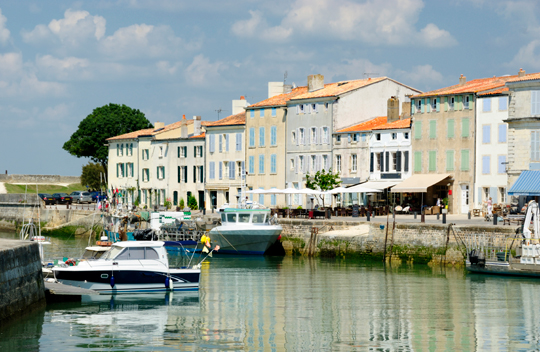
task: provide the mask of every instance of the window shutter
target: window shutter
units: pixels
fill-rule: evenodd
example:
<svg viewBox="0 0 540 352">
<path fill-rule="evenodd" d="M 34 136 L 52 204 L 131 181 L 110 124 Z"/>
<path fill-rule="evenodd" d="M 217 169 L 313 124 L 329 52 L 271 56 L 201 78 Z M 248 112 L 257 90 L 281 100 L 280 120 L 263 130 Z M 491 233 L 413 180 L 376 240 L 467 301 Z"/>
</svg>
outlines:
<svg viewBox="0 0 540 352">
<path fill-rule="evenodd" d="M 440 97 L 437 97 L 436 100 L 436 111 L 439 112 L 440 112 L 440 101 L 441 101 Z"/>
<path fill-rule="evenodd" d="M 245 180 L 245 163 L 243 160 L 241 163 L 241 179 L 244 180 Z"/>
<path fill-rule="evenodd" d="M 379 153 L 380 155 L 381 163 L 380 167 L 380 171 L 383 172 L 385 171 L 384 158 L 384 152 Z"/>
<path fill-rule="evenodd" d="M 298 174 L 299 170 L 299 158 L 297 155 L 295 158 L 295 173 Z"/>
<path fill-rule="evenodd" d="M 490 125 L 485 125 L 483 126 L 482 127 L 482 143 L 490 143 L 490 134 L 491 130 Z"/>
<path fill-rule="evenodd" d="M 119 175 L 119 164 L 117 164 L 116 172 L 116 176 L 118 179 Z"/>
<path fill-rule="evenodd" d="M 470 170 L 469 169 L 469 150 L 462 150 L 461 153 L 461 170 L 466 171 Z"/>
<path fill-rule="evenodd" d="M 177 168 L 177 182 L 180 183 L 181 181 L 181 170 L 179 165 Z"/>
<path fill-rule="evenodd" d="M 229 134 L 226 134 L 225 137 L 225 148 L 226 152 L 229 152 Z"/>
<path fill-rule="evenodd" d="M 219 165 L 218 176 L 220 180 L 223 178 L 223 162 L 221 161 L 220 160 Z"/>
<path fill-rule="evenodd" d="M 178 156 L 176 157 L 180 158 L 180 147 L 178 147 L 177 150 Z"/>
<path fill-rule="evenodd" d="M 421 151 L 418 151 L 414 152 L 414 172 L 422 172 L 422 153 Z"/>
<path fill-rule="evenodd" d="M 196 183 L 197 181 L 197 167 L 195 166 L 193 166 L 193 182 Z"/>
<path fill-rule="evenodd" d="M 195 147 L 194 145 L 194 157 L 197 157 L 196 145 Z"/>
<path fill-rule="evenodd" d="M 389 153 L 387 150 L 385 157 L 386 166 L 385 167 L 386 172 L 390 171 L 389 166 Z"/>
<path fill-rule="evenodd" d="M 469 137 L 469 118 L 463 118 L 462 121 L 462 137 Z"/>
<path fill-rule="evenodd" d="M 402 152 L 401 151 L 397 151 L 396 154 L 396 171 L 400 172 L 401 170 L 401 156 Z"/>
<path fill-rule="evenodd" d="M 348 139 L 347 137 L 348 143 L 351 143 L 352 138 L 351 140 L 351 134 L 348 134 Z"/>
<path fill-rule="evenodd" d="M 498 142 L 501 143 L 506 143 L 507 141 L 507 125 L 505 124 L 500 124 L 498 127 L 499 131 Z"/>
<path fill-rule="evenodd" d="M 422 99 L 420 100 L 421 102 L 421 112 L 424 113 L 425 111 L 426 99 Z"/>
<path fill-rule="evenodd" d="M 404 172 L 408 172 L 409 170 L 409 153 L 410 152 L 406 151 L 402 154 L 404 154 Z"/>
<path fill-rule="evenodd" d="M 296 131 L 296 141 L 297 147 L 300 143 L 300 128 L 297 128 Z"/>
<path fill-rule="evenodd" d="M 370 153 L 370 172 L 374 173 L 374 153 L 372 153 L 374 152 Z"/>
<path fill-rule="evenodd" d="M 415 139 L 421 139 L 422 131 L 422 121 L 415 121 L 414 124 L 414 133 Z"/>
<path fill-rule="evenodd" d="M 309 161 L 305 156 L 304 158 L 303 169 L 302 171 L 305 175 L 308 171 L 309 169 L 308 167 Z"/>
</svg>

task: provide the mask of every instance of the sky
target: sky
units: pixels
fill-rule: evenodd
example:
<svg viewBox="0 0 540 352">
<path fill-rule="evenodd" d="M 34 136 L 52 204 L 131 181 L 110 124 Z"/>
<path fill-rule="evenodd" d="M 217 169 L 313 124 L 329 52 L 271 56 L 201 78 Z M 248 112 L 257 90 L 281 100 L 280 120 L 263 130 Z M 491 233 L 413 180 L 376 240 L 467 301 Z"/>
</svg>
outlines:
<svg viewBox="0 0 540 352">
<path fill-rule="evenodd" d="M 385 75 L 424 92 L 456 84 L 461 73 L 469 79 L 515 74 L 522 68 L 528 73 L 540 72 L 540 1 L 470 0 L 275 0 L 271 1 L 241 0 L 216 1 L 152 0 L 84 1 L 40 0 L 36 1 L 0 1 L 0 173 L 80 176 L 82 167 L 90 159 L 71 156 L 62 147 L 84 118 L 95 108 L 111 103 L 124 104 L 144 112 L 150 122 L 172 123 L 186 116 L 200 115 L 204 120 L 215 121 L 221 108 L 221 118 L 231 114 L 231 101 L 244 95 L 250 104 L 267 99 L 269 82 L 286 80 L 287 84 L 305 85 L 309 74 L 324 74 L 325 83 Z"/>
</svg>

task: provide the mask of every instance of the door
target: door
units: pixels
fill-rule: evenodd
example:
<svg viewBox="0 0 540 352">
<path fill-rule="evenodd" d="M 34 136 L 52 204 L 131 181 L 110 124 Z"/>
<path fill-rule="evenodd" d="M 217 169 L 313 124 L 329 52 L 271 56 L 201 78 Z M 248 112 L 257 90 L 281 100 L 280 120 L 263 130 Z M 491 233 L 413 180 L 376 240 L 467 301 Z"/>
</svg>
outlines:
<svg viewBox="0 0 540 352">
<path fill-rule="evenodd" d="M 461 213 L 463 213 L 465 214 L 469 212 L 469 185 L 461 185 Z"/>
<path fill-rule="evenodd" d="M 198 196 L 199 210 L 205 209 L 204 191 L 198 191 Z"/>
</svg>

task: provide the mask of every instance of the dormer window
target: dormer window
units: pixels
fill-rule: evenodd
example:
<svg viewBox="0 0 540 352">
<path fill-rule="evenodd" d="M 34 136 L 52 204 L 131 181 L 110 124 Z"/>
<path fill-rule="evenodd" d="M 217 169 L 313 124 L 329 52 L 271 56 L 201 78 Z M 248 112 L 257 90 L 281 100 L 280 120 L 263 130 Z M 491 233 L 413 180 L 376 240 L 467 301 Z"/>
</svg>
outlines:
<svg viewBox="0 0 540 352">
<path fill-rule="evenodd" d="M 453 96 L 449 98 L 449 108 L 450 110 L 454 110 L 455 97 Z"/>
<path fill-rule="evenodd" d="M 396 140 L 397 138 L 397 133 L 392 133 L 392 140 Z"/>
<path fill-rule="evenodd" d="M 162 158 L 163 156 L 163 146 L 160 146 L 159 149 L 159 158 Z"/>
<path fill-rule="evenodd" d="M 381 134 L 380 133 L 376 133 L 375 136 L 376 140 L 379 141 L 381 140 Z"/>
</svg>

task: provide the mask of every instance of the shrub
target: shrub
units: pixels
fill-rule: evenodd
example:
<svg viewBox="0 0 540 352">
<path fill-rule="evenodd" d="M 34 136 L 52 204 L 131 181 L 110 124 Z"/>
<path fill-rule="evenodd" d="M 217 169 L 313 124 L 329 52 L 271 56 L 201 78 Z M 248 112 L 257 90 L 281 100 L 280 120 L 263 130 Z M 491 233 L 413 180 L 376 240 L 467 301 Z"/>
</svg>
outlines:
<svg viewBox="0 0 540 352">
<path fill-rule="evenodd" d="M 197 201 L 195 197 L 194 196 L 190 196 L 188 199 L 188 207 L 193 210 L 197 209 L 198 207 Z"/>
<path fill-rule="evenodd" d="M 164 202 L 164 206 L 168 209 L 170 209 L 172 205 L 171 198 L 167 198 Z"/>
<path fill-rule="evenodd" d="M 179 206 L 182 210 L 185 206 L 185 204 L 183 198 L 181 198 L 179 202 Z"/>
</svg>

